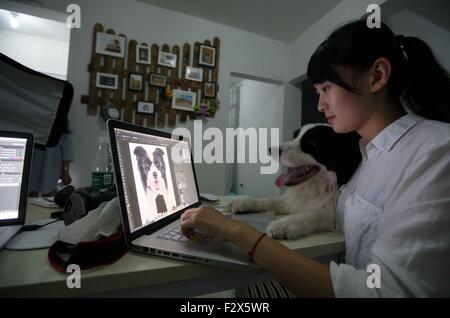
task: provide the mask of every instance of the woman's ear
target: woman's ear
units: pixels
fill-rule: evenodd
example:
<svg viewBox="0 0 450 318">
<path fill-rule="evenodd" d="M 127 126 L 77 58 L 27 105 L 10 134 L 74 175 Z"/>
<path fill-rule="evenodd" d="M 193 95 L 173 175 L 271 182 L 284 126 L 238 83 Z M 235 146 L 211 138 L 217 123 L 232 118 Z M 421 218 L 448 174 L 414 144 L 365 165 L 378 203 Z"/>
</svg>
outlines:
<svg viewBox="0 0 450 318">
<path fill-rule="evenodd" d="M 369 82 L 371 92 L 374 93 L 379 91 L 386 86 L 389 80 L 391 73 L 391 63 L 387 58 L 381 57 L 376 60 L 373 65 L 370 71 L 370 84 Z"/>
</svg>

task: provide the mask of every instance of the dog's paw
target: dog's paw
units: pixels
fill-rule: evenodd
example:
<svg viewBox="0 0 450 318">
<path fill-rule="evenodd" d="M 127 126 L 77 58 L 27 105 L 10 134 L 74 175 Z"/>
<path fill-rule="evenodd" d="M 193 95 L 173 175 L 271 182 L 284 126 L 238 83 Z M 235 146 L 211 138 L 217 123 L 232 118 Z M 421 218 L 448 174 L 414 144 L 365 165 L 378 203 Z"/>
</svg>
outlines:
<svg viewBox="0 0 450 318">
<path fill-rule="evenodd" d="M 308 234 L 303 227 L 301 222 L 293 222 L 288 218 L 285 218 L 271 222 L 267 228 L 266 232 L 273 238 L 278 239 L 295 239 L 307 234 Z"/>
<path fill-rule="evenodd" d="M 257 200 L 250 198 L 242 198 L 244 199 L 239 199 L 234 201 L 229 204 L 229 208 L 232 213 L 236 213 L 237 214 L 242 213 L 257 212 L 258 210 L 257 205 L 258 207 Z"/>
</svg>

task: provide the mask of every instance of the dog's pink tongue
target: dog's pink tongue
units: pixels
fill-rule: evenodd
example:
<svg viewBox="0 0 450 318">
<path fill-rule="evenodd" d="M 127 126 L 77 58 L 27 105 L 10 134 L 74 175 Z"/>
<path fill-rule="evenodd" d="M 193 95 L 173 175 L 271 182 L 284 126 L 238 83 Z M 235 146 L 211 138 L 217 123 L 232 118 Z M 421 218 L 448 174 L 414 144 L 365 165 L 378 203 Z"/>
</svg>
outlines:
<svg viewBox="0 0 450 318">
<path fill-rule="evenodd" d="M 276 180 L 275 182 L 276 186 L 280 188 L 284 186 L 288 178 L 289 173 L 284 173 L 286 174 L 281 174 Z"/>
</svg>

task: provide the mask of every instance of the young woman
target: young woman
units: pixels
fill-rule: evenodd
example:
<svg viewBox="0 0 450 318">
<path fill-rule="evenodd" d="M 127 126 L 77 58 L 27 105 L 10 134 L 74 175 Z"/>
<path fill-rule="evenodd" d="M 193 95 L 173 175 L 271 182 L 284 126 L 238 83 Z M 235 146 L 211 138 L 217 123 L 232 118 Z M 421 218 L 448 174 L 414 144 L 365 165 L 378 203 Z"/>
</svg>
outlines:
<svg viewBox="0 0 450 318">
<path fill-rule="evenodd" d="M 182 229 L 188 237 L 196 229 L 223 240 L 235 243 L 245 251 L 252 251 L 253 259 L 269 272 L 281 283 L 298 296 L 323 297 L 407 297 L 450 296 L 450 164 L 450 109 L 447 97 L 450 90 L 448 73 L 440 67 L 428 46 L 418 38 L 397 36 L 384 24 L 380 29 L 368 29 L 365 19 L 344 25 L 332 33 L 317 49 L 309 61 L 308 75 L 320 96 L 318 110 L 323 113 L 337 133 L 346 133 L 355 131 L 361 136 L 360 145 L 363 160 L 348 184 L 342 187 L 337 209 L 337 229 L 344 234 L 346 243 L 346 263 L 339 265 L 333 262 L 328 266 L 309 259 L 289 249 L 247 225 L 227 217 L 209 207 L 187 210 L 182 217 Z M 369 288 L 367 267 L 374 263 L 380 270 L 380 288 Z"/>
</svg>

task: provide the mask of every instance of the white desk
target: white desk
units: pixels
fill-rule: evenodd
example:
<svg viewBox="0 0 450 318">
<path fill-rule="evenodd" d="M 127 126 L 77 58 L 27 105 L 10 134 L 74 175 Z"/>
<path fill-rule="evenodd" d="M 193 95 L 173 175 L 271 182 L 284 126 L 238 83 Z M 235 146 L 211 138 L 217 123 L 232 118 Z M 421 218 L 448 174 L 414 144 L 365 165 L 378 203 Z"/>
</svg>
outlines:
<svg viewBox="0 0 450 318">
<path fill-rule="evenodd" d="M 47 257 L 47 249 L 30 251 L 0 251 L 0 297 L 75 297 L 79 296 L 122 297 L 191 297 L 235 288 L 239 288 L 271 279 L 270 275 L 264 272 L 258 273 L 251 273 L 192 263 L 138 253 L 130 252 L 114 264 L 104 267 L 82 272 L 80 289 L 69 289 L 66 284 L 67 275 L 56 272 L 50 264 Z M 291 241 L 280 241 L 285 245 L 309 257 L 318 257 L 343 253 L 345 248 L 344 239 L 340 233 L 326 232 Z M 27 216 L 27 223 L 44 218 L 48 218 L 51 211 L 30 204 Z M 221 204 L 226 204 L 230 197 L 221 197 Z"/>
</svg>

